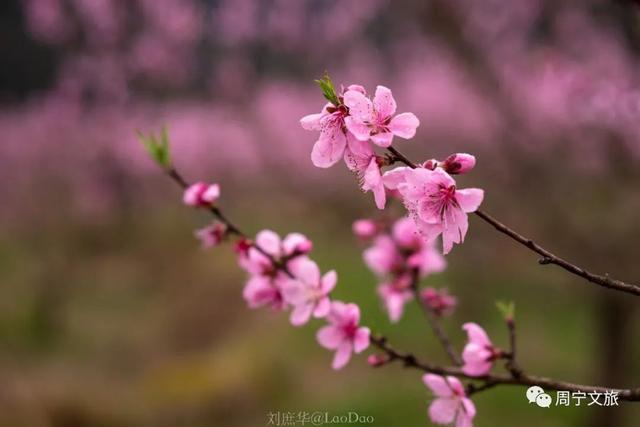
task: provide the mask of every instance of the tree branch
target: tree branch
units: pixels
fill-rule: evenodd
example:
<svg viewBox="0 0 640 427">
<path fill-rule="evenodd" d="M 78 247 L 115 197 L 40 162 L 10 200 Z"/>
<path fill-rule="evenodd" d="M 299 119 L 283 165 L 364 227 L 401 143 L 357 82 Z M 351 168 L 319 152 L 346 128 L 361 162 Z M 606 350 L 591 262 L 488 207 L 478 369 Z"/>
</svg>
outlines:
<svg viewBox="0 0 640 427">
<path fill-rule="evenodd" d="M 510 375 L 502 374 L 492 374 L 480 377 L 474 377 L 466 374 L 458 367 L 445 367 L 418 360 L 415 355 L 397 350 L 387 343 L 387 339 L 382 336 L 372 336 L 371 341 L 376 347 L 387 355 L 390 361 L 401 361 L 405 367 L 417 369 L 429 373 L 441 375 L 447 375 L 474 380 L 483 380 L 484 384 L 480 386 L 472 386 L 472 392 L 479 392 L 500 385 L 515 385 L 528 386 L 537 385 L 542 387 L 546 390 L 558 390 L 574 392 L 581 391 L 586 393 L 595 392 L 603 393 L 612 391 L 618 393 L 619 400 L 632 401 L 640 401 L 640 389 L 617 389 L 598 386 L 578 384 L 541 377 L 522 374 L 516 378 Z"/>
<path fill-rule="evenodd" d="M 386 337 L 371 335 L 371 343 L 386 354 L 390 361 L 401 361 L 404 366 L 439 375 L 451 375 L 456 377 L 483 381 L 480 386 L 469 385 L 468 390 L 470 394 L 482 391 L 498 385 L 519 385 L 526 386 L 537 385 L 549 390 L 582 391 L 586 393 L 593 392 L 603 393 L 609 391 L 618 392 L 618 399 L 628 401 L 640 401 L 640 388 L 634 389 L 610 389 L 599 386 L 583 385 L 566 382 L 543 377 L 531 376 L 521 372 L 517 375 L 493 374 L 480 377 L 475 377 L 465 374 L 459 366 L 451 367 L 445 367 L 418 360 L 415 355 L 397 350 L 388 344 Z M 209 210 L 217 219 L 223 223 L 238 236 L 247 239 L 247 235 L 227 219 L 218 207 L 210 206 Z M 250 245 L 258 250 L 272 261 L 275 267 L 289 276 L 293 277 L 281 260 L 277 260 L 252 241 Z M 165 171 L 181 188 L 186 188 L 190 185 L 174 168 Z M 511 350 L 515 360 L 515 329 L 510 329 L 511 339 Z M 441 336 L 436 332 L 445 348 L 452 348 L 445 334 Z M 437 322 L 431 324 L 435 331 L 441 330 Z M 432 313 L 429 309 L 424 313 Z"/>
<path fill-rule="evenodd" d="M 638 296 L 640 296 L 640 286 L 612 278 L 607 275 L 600 275 L 592 273 L 554 254 L 541 246 L 532 240 L 518 233 L 482 210 L 478 210 L 474 212 L 479 218 L 491 225 L 498 231 L 508 236 L 532 251 L 542 256 L 539 262 L 541 265 L 554 264 L 573 274 L 583 278 L 590 282 L 606 288 L 614 289 L 623 292 Z M 391 160 L 398 161 L 414 169 L 418 166 L 392 146 L 386 149 L 392 154 Z"/>
</svg>

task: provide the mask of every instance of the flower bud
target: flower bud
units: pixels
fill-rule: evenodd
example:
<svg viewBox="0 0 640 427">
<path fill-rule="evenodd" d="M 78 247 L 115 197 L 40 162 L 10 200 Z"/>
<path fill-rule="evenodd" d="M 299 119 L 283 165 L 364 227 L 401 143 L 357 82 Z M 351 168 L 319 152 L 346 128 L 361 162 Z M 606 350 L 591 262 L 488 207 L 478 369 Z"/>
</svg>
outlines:
<svg viewBox="0 0 640 427">
<path fill-rule="evenodd" d="M 368 239 L 374 237 L 378 230 L 378 228 L 376 224 L 373 220 L 369 219 L 361 219 L 355 221 L 352 226 L 352 230 L 355 235 L 360 238 L 364 239 Z"/>
<path fill-rule="evenodd" d="M 195 237 L 200 240 L 202 248 L 206 249 L 214 247 L 220 244 L 223 240 L 226 234 L 227 229 L 226 225 L 218 222 L 207 226 L 197 230 L 194 233 Z"/>
<path fill-rule="evenodd" d="M 202 182 L 198 182 L 189 186 L 184 192 L 183 197 L 183 201 L 187 206 L 198 207 L 203 207 L 208 206 L 215 202 L 220 197 L 220 186 L 217 184 L 207 184 Z"/>
<path fill-rule="evenodd" d="M 369 355 L 367 359 L 367 363 L 372 367 L 378 367 L 382 366 L 388 362 L 389 361 L 388 356 L 380 354 L 371 354 L 373 355 Z"/>
<path fill-rule="evenodd" d="M 434 170 L 437 166 L 438 168 L 439 162 L 435 159 L 431 159 L 424 162 L 423 165 L 424 168 L 430 170 Z"/>
<path fill-rule="evenodd" d="M 462 174 L 467 172 L 471 170 L 475 165 L 476 161 L 474 156 L 469 154 L 463 153 L 456 153 L 451 155 L 440 165 L 447 173 L 452 174 Z"/>
</svg>

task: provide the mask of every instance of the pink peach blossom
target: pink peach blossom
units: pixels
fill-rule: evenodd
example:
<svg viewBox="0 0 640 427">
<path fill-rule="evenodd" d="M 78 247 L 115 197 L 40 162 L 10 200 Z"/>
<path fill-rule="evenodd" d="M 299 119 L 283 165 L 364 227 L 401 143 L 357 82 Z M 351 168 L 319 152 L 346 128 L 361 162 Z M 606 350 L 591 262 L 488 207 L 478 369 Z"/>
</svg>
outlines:
<svg viewBox="0 0 640 427">
<path fill-rule="evenodd" d="M 306 130 L 320 131 L 320 135 L 312 150 L 311 158 L 314 165 L 321 168 L 327 168 L 333 165 L 343 158 L 343 155 L 348 143 L 347 137 L 348 133 L 345 124 L 345 119 L 348 114 L 348 108 L 342 104 L 337 106 L 327 102 L 320 113 L 304 116 L 300 121 L 302 127 Z M 357 85 L 350 85 L 347 90 L 364 94 L 364 87 Z"/>
<path fill-rule="evenodd" d="M 312 315 L 317 318 L 325 317 L 329 312 L 331 306 L 329 296 L 330 293 L 336 285 L 337 275 L 335 271 L 330 271 L 321 277 L 319 268 L 316 263 L 305 257 L 300 257 L 296 262 L 292 262 L 289 267 L 289 270 L 295 278 L 286 282 L 283 288 L 285 300 L 294 307 L 291 313 L 290 320 L 293 325 L 298 326 L 307 323 Z"/>
<path fill-rule="evenodd" d="M 457 304 L 457 300 L 454 296 L 450 295 L 446 289 L 439 290 L 439 291 L 431 287 L 427 287 L 422 290 L 420 295 L 423 302 L 425 304 L 438 316 L 447 316 L 451 314 Z"/>
<path fill-rule="evenodd" d="M 442 169 L 429 170 L 424 168 L 415 168 L 401 167 L 385 173 L 384 180 L 386 187 L 396 189 L 401 193 L 405 205 L 412 215 L 420 232 L 427 241 L 435 239 L 438 235 L 442 235 L 443 249 L 443 254 L 450 253 L 454 243 L 458 244 L 463 242 L 468 228 L 468 222 L 467 213 L 477 210 L 483 199 L 484 194 L 483 190 L 474 188 L 468 189 L 457 189 L 455 180 Z"/>
<path fill-rule="evenodd" d="M 370 140 L 380 147 L 390 147 L 394 135 L 406 139 L 413 138 L 419 125 L 419 119 L 412 113 L 403 113 L 394 117 L 396 109 L 396 103 L 392 95 L 391 90 L 383 86 L 377 86 L 373 102 L 360 91 L 348 90 L 344 95 L 344 103 L 349 109 L 349 115 L 344 119 L 347 129 L 358 139 L 364 141 Z"/>
<path fill-rule="evenodd" d="M 183 201 L 187 206 L 198 207 L 204 207 L 209 206 L 219 198 L 220 194 L 220 188 L 218 184 L 207 184 L 202 182 L 198 182 L 189 186 L 184 192 L 183 197 Z"/>
<path fill-rule="evenodd" d="M 369 346 L 370 340 L 370 330 L 366 327 L 359 327 L 360 313 L 359 307 L 355 304 L 336 301 L 332 302 L 330 311 L 326 318 L 329 324 L 321 328 L 318 332 L 316 337 L 320 345 L 328 349 L 336 351 L 332 364 L 333 369 L 339 370 L 346 365 L 350 359 L 353 352 L 358 353 L 362 352 Z"/>
<path fill-rule="evenodd" d="M 195 237 L 200 240 L 202 248 L 206 249 L 214 247 L 220 244 L 224 238 L 226 233 L 227 229 L 225 225 L 219 222 L 214 223 L 199 229 L 194 232 Z"/>
<path fill-rule="evenodd" d="M 493 345 L 483 328 L 474 323 L 465 323 L 462 328 L 467 332 L 468 338 L 468 342 L 465 346 L 463 352 L 462 357 L 464 364 L 462 369 L 467 375 L 476 376 L 482 376 L 488 374 L 493 364 L 493 361 L 498 357 L 499 351 Z"/>
<path fill-rule="evenodd" d="M 476 413 L 476 408 L 472 401 L 467 397 L 464 389 L 461 383 L 456 377 L 450 376 L 445 377 L 433 374 L 425 374 L 422 379 L 425 385 L 433 392 L 436 397 L 429 406 L 428 413 L 432 422 L 438 424 L 446 424 L 455 423 L 455 427 L 473 427 L 472 421 Z"/>
</svg>

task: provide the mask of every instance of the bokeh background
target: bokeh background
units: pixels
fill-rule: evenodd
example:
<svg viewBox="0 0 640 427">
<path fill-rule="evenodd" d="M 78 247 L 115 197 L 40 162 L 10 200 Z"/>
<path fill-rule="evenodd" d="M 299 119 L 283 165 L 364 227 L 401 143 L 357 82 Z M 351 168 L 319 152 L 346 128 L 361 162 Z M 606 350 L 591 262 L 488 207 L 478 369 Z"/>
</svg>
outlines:
<svg viewBox="0 0 640 427">
<path fill-rule="evenodd" d="M 135 139 L 134 131 L 169 127 L 175 162 L 188 178 L 222 182 L 224 210 L 252 233 L 268 226 L 281 233 L 301 230 L 315 241 L 315 257 L 324 270 L 336 268 L 340 281 L 335 296 L 361 304 L 365 323 L 430 361 L 446 361 L 415 305 L 410 307 L 401 322 L 391 327 L 375 295 L 375 281 L 361 261 L 362 248 L 349 233 L 352 220 L 376 214 L 371 197 L 358 192 L 354 178 L 342 167 L 313 169 L 308 155 L 317 135 L 299 129 L 299 117 L 319 110 L 324 101 L 313 81 L 327 69 L 337 83 L 391 86 L 401 110 L 416 112 L 422 123 L 416 139 L 396 143 L 415 159 L 440 158 L 457 151 L 475 153 L 479 166 L 460 182 L 486 189 L 485 209 L 570 260 L 629 281 L 640 282 L 640 57 L 640 9 L 633 1 L 471 0 L 351 0 L 2 0 L 0 10 L 0 426 L 156 426 L 266 426 L 269 412 L 326 411 L 374 416 L 377 426 L 429 425 L 426 410 L 430 396 L 417 373 L 394 366 L 372 371 L 360 356 L 339 374 L 330 369 L 331 354 L 314 343 L 318 322 L 302 329 L 291 328 L 285 315 L 246 309 L 240 293 L 243 280 L 229 246 L 210 252 L 200 251 L 191 231 L 208 220 L 205 214 L 182 208 L 178 189 L 152 165 Z M 530 372 L 580 382 L 622 387 L 640 386 L 638 300 L 603 290 L 550 266 L 539 267 L 531 254 L 473 217 L 467 243 L 451 252 L 447 272 L 427 279 L 424 284 L 445 286 L 461 300 L 457 312 L 444 323 L 459 349 L 465 341 L 459 325 L 472 319 L 484 325 L 498 345 L 508 340 L 493 301 L 504 299 L 516 302 L 522 366 Z M 617 408 L 534 408 L 525 401 L 523 387 L 503 387 L 477 395 L 477 426 L 636 426 L 640 406 L 627 403 Z"/>
</svg>

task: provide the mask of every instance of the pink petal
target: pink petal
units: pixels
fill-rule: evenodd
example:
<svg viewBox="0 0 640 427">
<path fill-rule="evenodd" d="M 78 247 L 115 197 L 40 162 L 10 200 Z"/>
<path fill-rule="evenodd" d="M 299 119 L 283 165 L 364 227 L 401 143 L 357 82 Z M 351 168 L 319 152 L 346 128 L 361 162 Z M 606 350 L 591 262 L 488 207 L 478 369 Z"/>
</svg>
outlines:
<svg viewBox="0 0 640 427">
<path fill-rule="evenodd" d="M 290 318 L 290 322 L 295 326 L 300 326 L 308 322 L 311 316 L 313 309 L 313 304 L 306 303 L 295 306 L 291 313 Z"/>
<path fill-rule="evenodd" d="M 281 256 L 281 242 L 280 238 L 276 232 L 269 230 L 264 230 L 259 232 L 256 236 L 256 244 L 265 251 L 270 254 L 274 256 Z"/>
<path fill-rule="evenodd" d="M 370 122 L 373 114 L 373 104 L 365 95 L 358 91 L 352 90 L 348 90 L 344 95 L 344 103 L 349 109 L 349 113 L 352 118 L 359 122 Z"/>
<path fill-rule="evenodd" d="M 365 327 L 361 327 L 357 329 L 354 337 L 353 344 L 354 349 L 355 353 L 359 353 L 369 347 L 370 341 L 370 332 L 369 328 Z"/>
<path fill-rule="evenodd" d="M 394 98 L 393 98 L 391 90 L 384 86 L 377 86 L 373 101 L 374 108 L 378 114 L 378 117 L 382 118 L 383 121 L 388 118 L 394 115 L 397 107 Z"/>
<path fill-rule="evenodd" d="M 461 383 L 459 379 L 453 376 L 448 376 L 447 375 L 446 380 L 449 386 L 454 393 L 460 396 L 464 396 L 465 394 L 464 388 Z"/>
<path fill-rule="evenodd" d="M 357 139 L 351 132 L 347 136 L 347 146 L 350 151 L 355 155 L 359 157 L 365 158 L 369 158 L 373 156 L 374 152 L 368 139 L 368 129 L 367 131 L 367 138 L 363 141 Z"/>
<path fill-rule="evenodd" d="M 204 192 L 201 197 L 203 201 L 210 203 L 214 202 L 219 198 L 220 194 L 220 186 L 217 184 L 210 184 Z"/>
<path fill-rule="evenodd" d="M 300 123 L 303 129 L 317 131 L 321 130 L 321 118 L 325 115 L 321 113 L 316 114 L 311 114 L 304 117 L 300 119 Z"/>
<path fill-rule="evenodd" d="M 452 397 L 453 395 L 451 388 L 447 382 L 444 377 L 438 375 L 432 374 L 425 374 L 422 378 L 425 385 L 433 392 L 435 396 L 445 398 Z"/>
<path fill-rule="evenodd" d="M 345 320 L 349 321 L 353 323 L 358 324 L 360 319 L 360 310 L 359 308 L 356 304 L 352 303 L 348 303 L 350 304 L 346 304 L 344 315 Z"/>
<path fill-rule="evenodd" d="M 337 274 L 333 269 L 325 274 L 322 278 L 321 283 L 321 290 L 324 294 L 328 294 L 334 289 L 337 282 Z"/>
<path fill-rule="evenodd" d="M 338 347 L 333 360 L 332 365 L 332 369 L 338 370 L 344 367 L 349 361 L 351 357 L 352 352 L 352 348 L 351 343 L 345 342 Z"/>
<path fill-rule="evenodd" d="M 282 286 L 282 292 L 285 299 L 288 303 L 294 305 L 298 305 L 303 303 L 307 301 L 307 293 L 305 290 L 305 286 L 297 280 L 292 279 L 285 282 Z"/>
<path fill-rule="evenodd" d="M 408 167 L 398 167 L 384 173 L 383 178 L 384 185 L 389 189 L 393 190 L 398 188 L 402 184 L 406 182 L 406 173 L 412 170 Z"/>
<path fill-rule="evenodd" d="M 473 343 L 479 346 L 486 346 L 491 347 L 493 346 L 487 334 L 483 328 L 477 324 L 472 322 L 468 322 L 462 325 L 462 329 L 466 331 L 468 336 L 468 340 Z"/>
<path fill-rule="evenodd" d="M 334 326 L 329 325 L 323 327 L 319 329 L 316 335 L 316 339 L 321 346 L 330 349 L 334 349 L 338 348 L 344 339 L 344 335 L 340 329 Z"/>
<path fill-rule="evenodd" d="M 418 118 L 414 114 L 410 113 L 403 113 L 393 117 L 388 126 L 389 130 L 395 135 L 402 138 L 407 139 L 413 138 L 416 134 L 416 130 L 420 123 Z"/>
<path fill-rule="evenodd" d="M 433 423 L 440 424 L 448 424 L 454 421 L 455 416 L 459 406 L 458 400 L 454 398 L 438 398 L 433 401 L 429 407 L 428 412 L 430 418 Z"/>
<path fill-rule="evenodd" d="M 370 136 L 373 143 L 381 147 L 385 148 L 391 146 L 393 138 L 393 133 L 389 132 L 382 132 Z"/>
<path fill-rule="evenodd" d="M 299 261 L 290 265 L 291 271 L 294 276 L 302 282 L 310 287 L 315 287 L 320 285 L 320 272 L 319 268 L 316 263 L 308 258 L 304 257 Z"/>
<path fill-rule="evenodd" d="M 327 297 L 323 297 L 318 301 L 316 306 L 313 312 L 313 316 L 317 318 L 322 318 L 326 317 L 329 312 L 331 307 L 331 303 L 329 298 Z"/>
<path fill-rule="evenodd" d="M 482 202 L 484 195 L 484 191 L 481 189 L 471 188 L 469 189 L 456 190 L 456 199 L 460 207 L 464 212 L 468 213 L 476 211 Z"/>
<path fill-rule="evenodd" d="M 309 251 L 312 244 L 310 240 L 307 237 L 300 233 L 290 233 L 282 240 L 282 247 L 284 250 L 285 255 L 289 255 L 297 251 L 305 253 Z"/>
<path fill-rule="evenodd" d="M 345 118 L 345 124 L 349 132 L 357 139 L 361 141 L 368 141 L 370 136 L 371 128 L 367 125 L 361 121 L 354 117 L 349 116 Z"/>
<path fill-rule="evenodd" d="M 474 404 L 472 400 L 468 398 L 465 397 L 461 399 L 461 400 L 464 411 L 470 420 L 471 419 L 476 416 L 476 409 Z"/>
<path fill-rule="evenodd" d="M 468 416 L 464 413 L 461 411 L 457 415 L 455 427 L 473 427 L 472 418 Z"/>
<path fill-rule="evenodd" d="M 462 368 L 463 372 L 468 375 L 472 376 L 481 377 L 487 375 L 491 369 L 492 363 L 488 361 L 481 362 L 479 361 L 469 362 L 465 361 L 465 363 Z"/>
<path fill-rule="evenodd" d="M 322 132 L 318 140 L 312 148 L 311 159 L 314 166 L 322 168 L 327 168 L 338 162 L 343 156 L 346 145 L 346 137 L 341 129 L 328 129 Z"/>
</svg>

